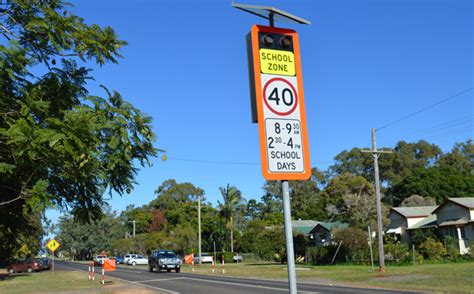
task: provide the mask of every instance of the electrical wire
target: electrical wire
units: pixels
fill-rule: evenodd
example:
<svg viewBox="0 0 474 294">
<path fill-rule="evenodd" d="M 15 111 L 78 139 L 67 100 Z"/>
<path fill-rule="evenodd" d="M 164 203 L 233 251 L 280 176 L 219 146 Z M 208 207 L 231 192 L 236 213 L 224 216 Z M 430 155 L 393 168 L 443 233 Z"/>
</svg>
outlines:
<svg viewBox="0 0 474 294">
<path fill-rule="evenodd" d="M 452 120 L 448 121 L 414 132 L 408 134 L 403 136 L 403 138 L 412 138 L 416 136 L 419 137 L 428 134 L 440 131 L 468 123 L 472 123 L 474 117 L 473 115 L 469 115 L 467 116 L 462 117 Z M 386 142 L 392 140 L 400 139 L 400 137 L 397 137 L 391 136 L 387 138 L 382 135 L 378 137 L 381 138 L 380 142 Z"/>
<path fill-rule="evenodd" d="M 378 128 L 375 129 L 378 131 L 388 127 L 407 119 L 412 117 L 425 111 L 435 107 L 441 104 L 458 97 L 474 89 L 474 87 L 470 87 L 458 93 L 441 100 L 433 104 L 414 112 L 389 123 Z"/>
<path fill-rule="evenodd" d="M 428 139 L 442 138 L 443 137 L 450 136 L 463 133 L 474 130 L 473 126 L 472 126 L 465 128 L 456 130 L 452 130 L 447 132 L 435 135 L 429 136 L 424 138 L 425 140 Z"/>
</svg>

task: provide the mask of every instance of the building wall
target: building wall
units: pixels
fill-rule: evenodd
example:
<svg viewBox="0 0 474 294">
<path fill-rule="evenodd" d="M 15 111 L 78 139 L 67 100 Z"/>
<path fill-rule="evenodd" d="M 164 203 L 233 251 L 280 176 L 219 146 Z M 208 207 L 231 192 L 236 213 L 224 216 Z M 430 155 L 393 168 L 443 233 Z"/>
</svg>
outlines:
<svg viewBox="0 0 474 294">
<path fill-rule="evenodd" d="M 390 223 L 389 228 L 393 228 L 394 229 L 399 227 L 406 228 L 407 228 L 407 223 L 406 218 L 400 215 L 400 214 L 393 211 L 392 211 L 390 215 Z"/>
<path fill-rule="evenodd" d="M 474 222 L 474 209 L 471 209 L 470 212 L 470 220 L 473 220 Z"/>
<path fill-rule="evenodd" d="M 469 220 L 471 217 L 470 211 L 466 208 L 448 201 L 441 209 L 440 209 L 436 211 L 437 219 L 438 224 L 444 222 L 442 221 L 455 220 L 464 219 Z"/>
<path fill-rule="evenodd" d="M 407 224 L 407 219 L 398 213 L 392 211 L 390 215 L 390 223 L 389 228 L 394 229 L 401 227 L 401 241 L 405 243 L 410 244 L 411 242 L 409 233 L 407 229 L 408 223 Z"/>
<path fill-rule="evenodd" d="M 411 218 L 407 218 L 407 222 L 408 228 L 410 228 L 414 225 L 427 217 L 429 216 L 425 216 L 423 217 L 417 217 Z"/>
<path fill-rule="evenodd" d="M 469 224 L 465 226 L 466 239 L 467 246 L 471 245 L 471 250 L 474 250 L 474 223 L 469 223 Z"/>
</svg>

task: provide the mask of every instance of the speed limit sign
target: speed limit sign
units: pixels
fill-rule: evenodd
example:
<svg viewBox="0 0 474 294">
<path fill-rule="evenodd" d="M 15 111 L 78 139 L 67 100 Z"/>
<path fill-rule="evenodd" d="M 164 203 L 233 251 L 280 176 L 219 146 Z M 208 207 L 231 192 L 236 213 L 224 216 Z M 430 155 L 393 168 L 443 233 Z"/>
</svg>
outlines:
<svg viewBox="0 0 474 294">
<path fill-rule="evenodd" d="M 260 146 L 262 162 L 262 172 L 264 177 L 269 180 L 302 180 L 307 179 L 311 176 L 311 172 L 302 84 L 300 59 L 297 33 L 292 30 L 262 26 L 253 26 L 251 31 L 247 37 L 247 43 L 249 56 L 253 121 L 259 124 Z"/>
</svg>

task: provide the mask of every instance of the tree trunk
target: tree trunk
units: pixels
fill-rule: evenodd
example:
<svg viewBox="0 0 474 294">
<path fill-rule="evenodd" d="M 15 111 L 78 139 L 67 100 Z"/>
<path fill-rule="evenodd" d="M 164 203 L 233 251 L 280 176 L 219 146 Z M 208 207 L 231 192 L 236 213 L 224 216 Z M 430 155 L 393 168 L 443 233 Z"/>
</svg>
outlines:
<svg viewBox="0 0 474 294">
<path fill-rule="evenodd" d="M 233 218 L 231 215 L 231 229 L 230 227 L 231 231 L 230 234 L 231 232 L 230 238 L 231 236 L 231 250 L 232 254 L 234 251 L 234 247 L 233 232 Z"/>
</svg>

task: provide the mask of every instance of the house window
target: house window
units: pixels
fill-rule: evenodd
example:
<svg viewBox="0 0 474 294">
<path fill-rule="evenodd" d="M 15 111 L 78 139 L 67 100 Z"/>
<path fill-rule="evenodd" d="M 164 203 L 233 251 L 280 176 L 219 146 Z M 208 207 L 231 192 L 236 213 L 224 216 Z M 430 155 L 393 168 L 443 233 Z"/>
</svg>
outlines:
<svg viewBox="0 0 474 294">
<path fill-rule="evenodd" d="M 466 239 L 466 235 L 465 228 L 464 227 L 460 227 L 461 238 L 464 239 Z"/>
</svg>

